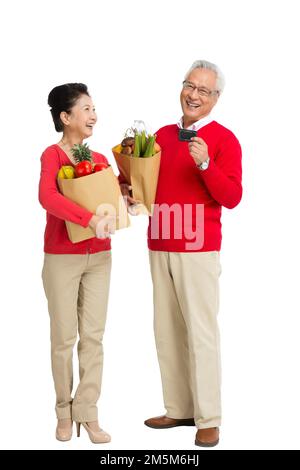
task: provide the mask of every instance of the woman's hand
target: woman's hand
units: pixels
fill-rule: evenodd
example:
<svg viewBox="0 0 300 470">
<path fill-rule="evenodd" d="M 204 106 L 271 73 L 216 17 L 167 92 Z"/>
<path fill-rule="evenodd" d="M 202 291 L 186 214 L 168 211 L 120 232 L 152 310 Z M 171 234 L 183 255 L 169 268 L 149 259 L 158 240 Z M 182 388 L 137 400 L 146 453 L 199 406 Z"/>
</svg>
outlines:
<svg viewBox="0 0 300 470">
<path fill-rule="evenodd" d="M 115 233 L 117 216 L 113 215 L 102 215 L 104 216 L 93 215 L 89 223 L 90 228 L 92 229 L 95 234 L 96 238 L 110 238 L 110 235 Z"/>
<path fill-rule="evenodd" d="M 96 229 L 97 223 L 98 223 L 100 219 L 99 216 L 93 215 L 90 220 L 89 222 L 89 226 L 94 232 L 96 235 Z"/>
</svg>

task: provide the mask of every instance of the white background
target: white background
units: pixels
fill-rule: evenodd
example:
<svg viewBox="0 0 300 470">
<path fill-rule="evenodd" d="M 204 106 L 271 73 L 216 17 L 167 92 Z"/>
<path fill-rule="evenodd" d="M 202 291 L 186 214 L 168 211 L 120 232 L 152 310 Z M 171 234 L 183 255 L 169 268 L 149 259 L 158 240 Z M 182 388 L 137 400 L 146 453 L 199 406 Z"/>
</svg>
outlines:
<svg viewBox="0 0 300 470">
<path fill-rule="evenodd" d="M 50 364 L 49 321 L 41 279 L 45 214 L 37 199 L 41 152 L 60 137 L 54 130 L 47 103 L 48 92 L 56 85 L 78 81 L 87 83 L 97 109 L 99 120 L 90 143 L 92 148 L 105 154 L 116 169 L 110 149 L 120 141 L 126 128 L 136 119 L 144 119 L 155 130 L 163 125 L 175 122 L 181 115 L 179 96 L 183 76 L 194 60 L 204 58 L 218 64 L 226 75 L 227 85 L 214 113 L 215 119 L 232 130 L 242 143 L 244 170 L 244 198 L 235 210 L 223 210 L 223 231 L 220 324 L 222 335 L 223 374 L 223 422 L 219 449 L 300 449 L 300 388 L 299 221 L 299 64 L 298 1 L 193 1 L 186 2 L 158 1 L 19 1 L 12 1 L 1 7 L 1 185 L 1 326 L 0 330 L 1 388 L 1 449 L 199 449 L 194 446 L 194 428 L 152 430 L 143 425 L 144 419 L 164 412 L 152 327 L 152 292 L 146 244 L 147 217 L 132 218 L 132 227 L 115 234 L 113 241 L 113 269 L 107 327 L 105 335 L 105 360 L 102 395 L 99 404 L 100 424 L 113 436 L 110 444 L 98 447 L 90 443 L 84 429 L 81 436 L 63 444 L 55 440 L 55 399 Z"/>
</svg>

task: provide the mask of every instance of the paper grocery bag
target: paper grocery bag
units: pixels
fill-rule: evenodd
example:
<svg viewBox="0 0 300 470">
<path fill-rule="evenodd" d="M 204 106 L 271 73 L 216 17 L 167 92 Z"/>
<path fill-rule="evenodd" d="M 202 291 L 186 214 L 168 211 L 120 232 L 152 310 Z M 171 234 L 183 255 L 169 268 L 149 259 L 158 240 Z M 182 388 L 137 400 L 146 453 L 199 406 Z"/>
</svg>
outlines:
<svg viewBox="0 0 300 470">
<path fill-rule="evenodd" d="M 158 178 L 160 166 L 161 152 L 158 153 L 151 157 L 136 157 L 125 155 L 119 153 L 120 146 L 118 145 L 112 149 L 119 170 L 126 180 L 132 187 L 133 198 L 141 202 L 146 208 L 150 216 L 152 213 L 152 205 L 155 201 Z"/>
<path fill-rule="evenodd" d="M 109 214 L 118 216 L 116 224 L 116 229 L 127 228 L 130 224 L 126 207 L 120 189 L 118 181 L 111 167 L 90 175 L 73 179 L 58 179 L 59 188 L 63 195 L 84 208 L 95 214 L 100 215 Z M 74 243 L 95 237 L 94 233 L 90 227 L 85 228 L 77 224 L 66 221 L 66 226 L 69 238 Z"/>
</svg>

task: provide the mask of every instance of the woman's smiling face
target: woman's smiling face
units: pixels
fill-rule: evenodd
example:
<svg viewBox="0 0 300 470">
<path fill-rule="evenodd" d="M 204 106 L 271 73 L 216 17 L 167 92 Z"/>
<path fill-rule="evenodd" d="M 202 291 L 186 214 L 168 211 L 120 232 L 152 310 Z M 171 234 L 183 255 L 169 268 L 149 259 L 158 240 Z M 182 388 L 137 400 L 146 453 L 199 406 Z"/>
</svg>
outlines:
<svg viewBox="0 0 300 470">
<path fill-rule="evenodd" d="M 79 136 L 83 139 L 89 138 L 93 133 L 93 128 L 97 121 L 97 116 L 94 105 L 92 99 L 88 95 L 82 94 L 77 100 L 75 104 L 71 109 L 69 113 L 62 112 L 60 117 L 64 125 L 64 130 L 68 132 L 69 131 Z"/>
</svg>

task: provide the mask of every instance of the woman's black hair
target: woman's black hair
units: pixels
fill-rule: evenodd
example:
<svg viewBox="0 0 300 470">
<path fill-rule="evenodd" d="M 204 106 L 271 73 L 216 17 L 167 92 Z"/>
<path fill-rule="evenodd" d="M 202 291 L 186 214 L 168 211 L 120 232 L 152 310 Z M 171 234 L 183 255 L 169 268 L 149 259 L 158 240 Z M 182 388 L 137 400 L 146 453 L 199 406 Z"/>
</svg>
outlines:
<svg viewBox="0 0 300 470">
<path fill-rule="evenodd" d="M 86 85 L 81 83 L 68 83 L 56 87 L 52 89 L 48 96 L 48 102 L 54 123 L 56 132 L 63 132 L 63 124 L 60 118 L 60 113 L 64 111 L 68 113 L 70 112 L 72 107 L 74 106 L 81 95 L 85 95 L 90 96 Z"/>
</svg>

